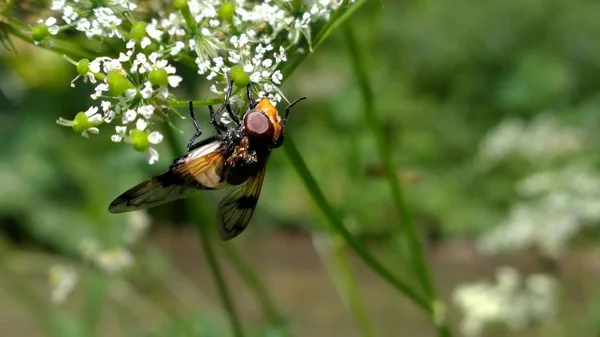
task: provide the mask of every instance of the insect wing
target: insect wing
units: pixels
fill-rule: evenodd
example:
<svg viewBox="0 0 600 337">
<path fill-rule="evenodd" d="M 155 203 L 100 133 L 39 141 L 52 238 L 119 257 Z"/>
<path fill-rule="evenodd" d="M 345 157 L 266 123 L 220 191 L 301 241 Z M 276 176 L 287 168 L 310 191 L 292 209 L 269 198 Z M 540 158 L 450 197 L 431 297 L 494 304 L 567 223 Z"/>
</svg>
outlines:
<svg viewBox="0 0 600 337">
<path fill-rule="evenodd" d="M 219 204 L 217 215 L 218 221 L 218 232 L 223 241 L 229 240 L 237 236 L 245 229 L 251 218 L 258 201 L 265 173 L 265 166 L 257 175 L 249 179 L 243 184 L 236 186 L 223 198 Z"/>
<path fill-rule="evenodd" d="M 220 142 L 216 141 L 199 148 L 182 157 L 174 163 L 170 170 L 137 185 L 117 197 L 109 206 L 109 213 L 120 213 L 153 207 L 190 196 L 197 190 L 221 188 L 222 184 L 219 174 L 224 160 L 223 154 L 218 150 Z"/>
</svg>

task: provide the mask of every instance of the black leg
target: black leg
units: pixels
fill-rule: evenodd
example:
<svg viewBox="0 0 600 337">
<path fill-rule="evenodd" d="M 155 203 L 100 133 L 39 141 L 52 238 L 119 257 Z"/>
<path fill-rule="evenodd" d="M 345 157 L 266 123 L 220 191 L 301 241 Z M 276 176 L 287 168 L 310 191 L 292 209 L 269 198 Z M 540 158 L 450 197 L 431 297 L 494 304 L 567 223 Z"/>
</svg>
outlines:
<svg viewBox="0 0 600 337">
<path fill-rule="evenodd" d="M 193 136 L 190 139 L 187 145 L 187 148 L 188 152 L 192 150 L 192 145 L 197 138 L 202 134 L 202 132 L 198 123 L 194 115 L 193 106 L 193 101 L 189 100 L 189 112 L 193 123 L 195 128 L 195 132 Z"/>
<path fill-rule="evenodd" d="M 211 122 L 215 127 L 216 130 L 219 134 L 224 132 L 227 131 L 227 127 L 222 123 L 218 120 L 216 118 L 217 114 L 221 112 L 223 109 L 223 107 L 219 108 L 216 112 L 213 109 L 212 104 L 208 106 L 210 114 Z"/>
<path fill-rule="evenodd" d="M 239 126 L 241 125 L 240 122 L 239 117 L 233 112 L 229 103 L 230 102 L 225 102 L 224 105 L 228 113 L 236 124 Z"/>
<path fill-rule="evenodd" d="M 238 116 L 234 113 L 233 112 L 230 105 L 230 100 L 232 93 L 234 81 L 230 79 L 229 73 L 226 73 L 226 77 L 228 85 L 224 104 L 219 110 L 219 112 L 222 111 L 223 107 L 225 108 L 232 119 L 238 126 L 240 125 L 240 121 Z"/>
<path fill-rule="evenodd" d="M 290 112 L 290 109 L 296 104 L 300 101 L 306 99 L 306 97 L 300 97 L 291 103 L 286 107 L 285 112 L 284 118 L 282 122 L 283 125 L 285 126 L 286 123 Z"/>
<path fill-rule="evenodd" d="M 252 97 L 251 85 L 250 82 L 247 86 L 246 91 L 247 89 L 247 97 L 249 106 L 249 110 L 251 110 L 255 108 L 258 103 L 259 102 L 255 101 L 254 100 Z"/>
</svg>

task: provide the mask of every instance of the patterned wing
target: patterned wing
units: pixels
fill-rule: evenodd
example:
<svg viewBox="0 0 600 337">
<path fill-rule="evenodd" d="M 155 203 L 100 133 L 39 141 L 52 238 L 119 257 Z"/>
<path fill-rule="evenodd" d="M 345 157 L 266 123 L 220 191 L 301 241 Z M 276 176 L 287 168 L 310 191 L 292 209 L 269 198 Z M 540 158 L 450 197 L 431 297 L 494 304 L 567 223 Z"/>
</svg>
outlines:
<svg viewBox="0 0 600 337">
<path fill-rule="evenodd" d="M 227 241 L 237 236 L 245 229 L 251 218 L 258 201 L 265 173 L 265 166 L 256 176 L 249 179 L 243 184 L 233 187 L 233 190 L 228 193 L 219 204 L 217 217 L 218 219 L 218 231 L 222 240 Z"/>
<path fill-rule="evenodd" d="M 220 174 L 224 158 L 223 154 L 218 150 L 220 142 L 214 141 L 203 146 L 178 159 L 173 165 L 170 170 L 147 180 L 133 187 L 116 198 L 109 206 L 109 213 L 120 213 L 153 207 L 187 197 L 200 189 L 216 189 L 222 187 Z"/>
</svg>

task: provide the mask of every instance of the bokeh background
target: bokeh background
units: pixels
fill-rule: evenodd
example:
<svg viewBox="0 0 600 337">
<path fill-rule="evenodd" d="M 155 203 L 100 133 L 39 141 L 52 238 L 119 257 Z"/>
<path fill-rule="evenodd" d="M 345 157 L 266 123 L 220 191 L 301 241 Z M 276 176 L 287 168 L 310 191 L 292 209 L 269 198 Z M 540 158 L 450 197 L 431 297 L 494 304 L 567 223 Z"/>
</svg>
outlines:
<svg viewBox="0 0 600 337">
<path fill-rule="evenodd" d="M 373 2 L 363 7 L 351 21 L 366 61 L 375 96 L 374 108 L 385 124 L 385 134 L 424 244 L 427 260 L 457 336 L 485 325 L 482 336 L 596 336 L 600 314 L 600 251 L 597 246 L 600 215 L 599 129 L 600 125 L 600 3 L 584 0 L 537 0 L 473 1 L 409 0 Z M 151 166 L 127 145 L 111 143 L 107 132 L 85 139 L 55 122 L 59 116 L 70 118 L 90 105 L 89 87 L 81 82 L 74 89 L 68 84 L 76 75 L 75 68 L 60 56 L 13 38 L 14 51 L 0 49 L 0 332 L 10 336 L 225 336 L 228 332 L 226 316 L 198 240 L 197 227 L 184 216 L 186 206 L 179 202 L 132 215 L 110 215 L 106 209 L 112 199 L 135 183 L 167 168 L 173 158 L 166 144 L 160 145 L 161 161 Z M 345 225 L 389 267 L 403 276 L 407 270 L 397 219 L 371 130 L 367 127 L 361 107 L 361 95 L 343 34 L 337 32 L 299 67 L 283 88 L 288 98 L 309 96 L 292 111 L 288 131 L 324 192 L 344 220 Z M 312 237 L 322 220 L 300 180 L 282 152 L 276 151 L 271 157 L 258 208 L 248 229 L 230 244 L 243 258 L 242 265 L 257 274 L 278 309 L 286 318 L 286 328 L 269 325 L 257 301 L 234 266 L 230 251 L 214 238 L 218 257 L 245 327 L 252 336 L 280 336 L 288 329 L 296 336 L 359 336 L 358 330 L 325 266 L 319 240 Z M 350 259 L 376 336 L 434 336 L 428 317 L 350 254 Z M 192 71 L 182 68 L 183 84 L 176 96 L 180 99 L 213 98 L 206 83 Z M 211 232 L 219 193 L 205 193 L 194 199 Z M 67 275 L 66 264 L 78 272 L 73 292 L 61 301 L 56 292 L 56 274 Z M 82 260 L 80 251 L 91 252 L 104 246 L 101 271 Z M 188 120 L 175 120 L 182 149 L 192 130 Z M 210 130 L 205 107 L 197 111 L 205 130 Z"/>
</svg>

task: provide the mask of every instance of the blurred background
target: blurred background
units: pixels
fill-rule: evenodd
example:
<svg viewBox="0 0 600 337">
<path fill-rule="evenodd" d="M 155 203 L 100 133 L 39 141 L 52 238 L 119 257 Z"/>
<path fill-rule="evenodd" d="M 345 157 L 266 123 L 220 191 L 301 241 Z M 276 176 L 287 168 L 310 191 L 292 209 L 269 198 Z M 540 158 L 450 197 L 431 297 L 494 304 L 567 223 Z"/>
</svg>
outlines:
<svg viewBox="0 0 600 337">
<path fill-rule="evenodd" d="M 376 102 L 374 108 L 385 123 L 385 132 L 419 232 L 422 236 L 429 265 L 457 336 L 595 336 L 600 330 L 600 251 L 597 246 L 600 220 L 600 158 L 598 153 L 600 118 L 600 3 L 586 0 L 536 0 L 474 1 L 411 0 L 374 2 L 363 7 L 351 22 L 367 62 Z M 158 147 L 162 159 L 153 166 L 127 145 L 111 143 L 107 128 L 87 140 L 54 122 L 61 116 L 70 119 L 90 105 L 88 84 L 68 85 L 76 75 L 75 68 L 60 56 L 12 38 L 15 51 L 0 50 L 0 330 L 12 336 L 227 336 L 227 319 L 197 236 L 197 224 L 216 234 L 214 216 L 220 193 L 203 193 L 194 199 L 207 223 L 195 224 L 184 216 L 186 205 L 179 202 L 136 213 L 115 216 L 107 212 L 107 205 L 125 189 L 167 168 L 172 158 L 166 143 Z M 283 151 L 273 152 L 258 207 L 250 226 L 239 238 L 227 243 L 234 251 L 212 238 L 235 304 L 249 335 L 359 336 L 357 328 L 324 264 L 327 254 L 313 234 L 322 219 Z M 360 92 L 342 33 L 337 32 L 301 65 L 283 88 L 288 98 L 309 97 L 293 110 L 287 129 L 325 194 L 342 217 L 347 228 L 393 270 L 403 276 L 407 270 L 397 218 L 372 134 L 364 119 Z M 429 318 L 350 254 L 350 260 L 376 336 L 435 336 Z M 254 271 L 286 324 L 274 326 L 261 312 L 261 304 L 247 286 L 239 267 Z M 207 84 L 190 69 L 179 68 L 184 81 L 176 96 L 181 100 L 213 98 Z M 175 120 L 182 151 L 192 130 L 189 120 Z M 204 107 L 197 108 L 204 130 L 210 130 Z"/>
</svg>

